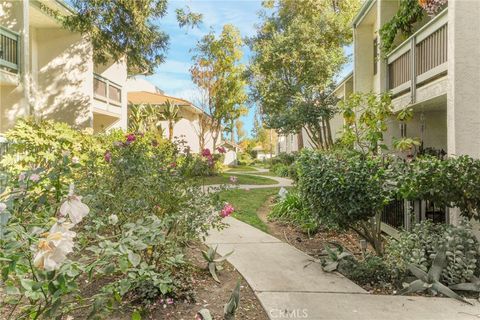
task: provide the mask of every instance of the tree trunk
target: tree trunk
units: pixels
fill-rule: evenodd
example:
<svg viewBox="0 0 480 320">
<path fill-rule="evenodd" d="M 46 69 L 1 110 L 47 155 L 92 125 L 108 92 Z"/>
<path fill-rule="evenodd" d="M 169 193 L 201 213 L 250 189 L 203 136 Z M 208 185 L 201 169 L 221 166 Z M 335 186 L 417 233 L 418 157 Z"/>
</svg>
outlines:
<svg viewBox="0 0 480 320">
<path fill-rule="evenodd" d="M 324 140 L 325 149 L 328 150 L 329 148 L 329 142 L 327 136 L 327 132 L 325 120 L 322 116 L 321 123 L 322 121 L 322 124 L 321 129 L 323 134 Z"/>
<path fill-rule="evenodd" d="M 316 128 L 318 138 L 318 142 L 322 150 L 325 150 L 324 139 L 323 139 L 321 127 L 318 125 L 317 124 L 315 130 Z"/>
<path fill-rule="evenodd" d="M 334 143 L 332 136 L 330 121 L 330 119 L 327 119 L 326 121 L 327 129 L 327 133 L 329 142 L 332 147 Z"/>
<path fill-rule="evenodd" d="M 297 133 L 297 151 L 299 152 L 304 148 L 303 137 L 303 133 L 301 128 Z"/>
<path fill-rule="evenodd" d="M 173 134 L 174 128 L 173 122 L 170 121 L 169 124 L 169 139 L 171 142 L 173 138 Z"/>
</svg>

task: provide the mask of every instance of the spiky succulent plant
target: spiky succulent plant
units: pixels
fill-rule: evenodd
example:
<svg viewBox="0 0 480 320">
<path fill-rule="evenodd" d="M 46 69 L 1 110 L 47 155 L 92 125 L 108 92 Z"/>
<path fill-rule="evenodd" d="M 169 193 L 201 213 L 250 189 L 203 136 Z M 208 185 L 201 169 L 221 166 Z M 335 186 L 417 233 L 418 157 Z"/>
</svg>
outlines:
<svg viewBox="0 0 480 320">
<path fill-rule="evenodd" d="M 239 306 L 240 298 L 240 280 L 238 280 L 236 285 L 230 297 L 229 301 L 225 304 L 224 309 L 224 320 L 234 320 L 236 312 Z"/>
<path fill-rule="evenodd" d="M 437 253 L 431 266 L 427 273 L 422 270 L 418 267 L 412 264 L 408 265 L 408 268 L 412 274 L 418 278 L 418 279 L 405 286 L 404 288 L 396 293 L 398 295 L 402 295 L 410 293 L 421 292 L 428 290 L 434 293 L 440 293 L 448 297 L 453 298 L 466 303 L 472 304 L 464 298 L 453 291 L 448 287 L 444 285 L 440 282 L 442 271 L 446 263 L 446 252 L 445 248 L 441 248 Z"/>
<path fill-rule="evenodd" d="M 220 283 L 220 281 L 217 275 L 217 271 L 222 270 L 222 266 L 218 263 L 222 262 L 228 258 L 233 252 L 233 251 L 230 252 L 219 258 L 216 258 L 218 245 L 215 249 L 211 247 L 209 247 L 207 251 L 202 251 L 202 254 L 204 258 L 207 262 L 207 267 L 214 280 Z"/>
</svg>

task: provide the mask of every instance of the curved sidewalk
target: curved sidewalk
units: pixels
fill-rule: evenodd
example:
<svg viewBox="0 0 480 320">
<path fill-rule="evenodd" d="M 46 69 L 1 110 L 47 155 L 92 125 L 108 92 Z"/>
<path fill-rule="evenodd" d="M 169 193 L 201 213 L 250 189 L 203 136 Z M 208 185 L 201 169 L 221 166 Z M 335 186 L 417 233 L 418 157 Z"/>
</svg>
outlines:
<svg viewBox="0 0 480 320">
<path fill-rule="evenodd" d="M 211 190 L 217 189 L 221 187 L 234 189 L 238 188 L 239 189 L 249 189 L 270 188 L 274 188 L 289 187 L 293 186 L 293 181 L 290 179 L 281 177 L 273 176 L 268 176 L 255 174 L 255 172 L 228 172 L 228 174 L 233 174 L 253 176 L 263 177 L 277 181 L 277 184 L 258 185 L 242 184 L 237 185 L 231 184 L 217 184 L 204 186 Z"/>
<path fill-rule="evenodd" d="M 230 217 L 225 220 L 230 225 L 225 230 L 212 232 L 205 242 L 209 245 L 218 247 L 218 253 L 222 255 L 234 250 L 233 254 L 227 259 L 243 276 L 255 292 L 270 319 L 367 320 L 467 320 L 480 319 L 480 303 L 476 302 L 473 306 L 450 299 L 409 296 L 371 295 L 348 279 L 336 273 L 324 273 L 318 263 L 312 262 L 312 258 L 299 250 L 249 225 Z"/>
</svg>

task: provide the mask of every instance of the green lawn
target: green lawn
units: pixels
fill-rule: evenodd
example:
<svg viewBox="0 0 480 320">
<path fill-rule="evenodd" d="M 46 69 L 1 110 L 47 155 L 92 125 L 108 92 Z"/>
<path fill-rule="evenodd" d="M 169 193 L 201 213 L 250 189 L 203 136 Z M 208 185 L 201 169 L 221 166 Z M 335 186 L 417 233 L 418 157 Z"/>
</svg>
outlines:
<svg viewBox="0 0 480 320">
<path fill-rule="evenodd" d="M 254 167 L 250 166 L 235 166 L 233 167 L 229 167 L 226 171 L 244 172 L 253 172 L 258 170 Z"/>
<path fill-rule="evenodd" d="M 261 185 L 277 184 L 278 182 L 274 180 L 265 177 L 261 177 L 246 175 L 225 173 L 215 176 L 201 178 L 199 181 L 203 184 L 207 185 L 218 184 L 230 184 L 230 176 L 237 176 L 237 184 Z"/>
<path fill-rule="evenodd" d="M 234 217 L 261 230 L 267 232 L 267 225 L 257 216 L 257 210 L 266 202 L 269 197 L 277 194 L 280 188 L 264 188 L 260 189 L 242 190 L 238 189 L 221 191 L 220 198 L 224 201 L 231 203 L 235 209 Z"/>
<path fill-rule="evenodd" d="M 268 172 L 259 172 L 254 174 L 256 174 L 264 176 L 276 176 L 274 177 L 278 176 L 274 173 L 270 171 L 266 171 Z"/>
</svg>

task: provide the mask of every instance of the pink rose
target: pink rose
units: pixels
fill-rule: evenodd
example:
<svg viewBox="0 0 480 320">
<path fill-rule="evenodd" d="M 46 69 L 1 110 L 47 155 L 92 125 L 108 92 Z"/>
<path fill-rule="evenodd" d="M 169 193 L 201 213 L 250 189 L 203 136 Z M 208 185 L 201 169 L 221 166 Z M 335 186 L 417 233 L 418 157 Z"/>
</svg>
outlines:
<svg viewBox="0 0 480 320">
<path fill-rule="evenodd" d="M 104 158 L 105 162 L 109 163 L 111 162 L 111 158 L 112 156 L 110 151 L 108 150 L 107 150 L 104 155 Z"/>
<path fill-rule="evenodd" d="M 202 156 L 207 158 L 211 157 L 211 151 L 207 148 L 202 151 Z"/>
<path fill-rule="evenodd" d="M 223 218 L 230 216 L 235 210 L 233 206 L 229 203 L 226 203 L 223 209 L 221 210 L 220 215 Z"/>
<path fill-rule="evenodd" d="M 129 144 L 135 141 L 136 139 L 136 138 L 135 134 L 131 133 L 131 134 L 126 135 L 126 142 Z"/>
</svg>

